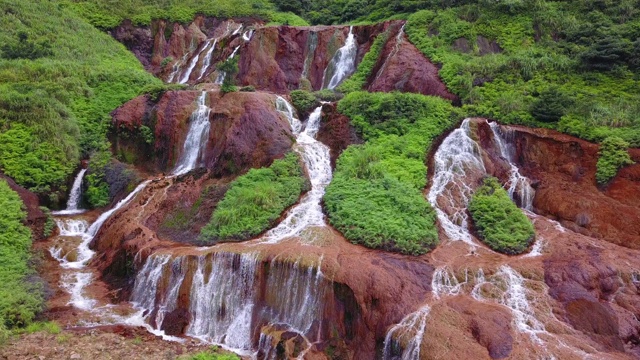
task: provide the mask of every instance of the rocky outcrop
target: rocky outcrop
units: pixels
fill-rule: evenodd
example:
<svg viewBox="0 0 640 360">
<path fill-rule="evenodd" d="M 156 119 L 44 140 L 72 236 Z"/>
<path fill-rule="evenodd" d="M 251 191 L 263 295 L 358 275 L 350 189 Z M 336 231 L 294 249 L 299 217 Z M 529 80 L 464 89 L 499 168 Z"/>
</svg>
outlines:
<svg viewBox="0 0 640 360">
<path fill-rule="evenodd" d="M 45 238 L 44 231 L 48 216 L 40 209 L 38 196 L 19 185 L 11 178 L 0 172 L 0 179 L 6 181 L 10 188 L 18 194 L 24 205 L 27 216 L 25 220 L 25 225 L 31 229 L 32 235 L 34 240 L 41 240 Z"/>
<path fill-rule="evenodd" d="M 208 91 L 207 105 L 211 108 L 209 137 L 203 159 L 205 166 L 212 171 L 213 176 L 221 176 L 241 173 L 252 167 L 268 166 L 274 159 L 283 156 L 291 147 L 293 139 L 288 122 L 275 108 L 275 95 L 257 92 L 236 92 L 223 95 L 216 91 Z M 114 153 L 121 159 L 146 169 L 151 172 L 170 172 L 179 156 L 189 127 L 189 119 L 196 107 L 196 100 L 200 95 L 201 91 L 168 91 L 162 95 L 157 102 L 153 102 L 147 96 L 137 97 L 113 112 L 113 130 L 110 136 L 114 149 Z M 148 134 L 144 134 L 143 127 L 148 128 Z"/>
<path fill-rule="evenodd" d="M 640 150 L 633 149 L 629 151 L 636 163 L 623 169 L 606 188 L 599 188 L 596 184 L 595 176 L 598 157 L 598 145 L 550 130 L 513 127 L 514 135 L 517 151 L 517 160 L 523 174 L 537 181 L 536 196 L 534 200 L 534 207 L 538 213 L 558 219 L 566 226 L 575 231 L 629 248 L 640 249 L 640 163 Z"/>
<path fill-rule="evenodd" d="M 336 104 L 326 104 L 323 106 L 322 117 L 320 127 L 317 137 L 318 140 L 329 147 L 332 167 L 335 167 L 336 161 L 342 152 L 351 144 L 361 144 L 363 141 L 356 132 L 355 128 L 351 125 L 348 117 L 338 112 Z"/>
<path fill-rule="evenodd" d="M 440 78 L 438 73 L 439 69 L 414 46 L 407 38 L 404 32 L 398 26 L 395 31 L 390 31 L 388 40 L 385 44 L 376 64 L 373 68 L 366 87 L 369 92 L 386 92 L 397 91 L 418 93 L 426 95 L 439 96 L 457 102 L 459 98 L 450 92 Z"/>
</svg>

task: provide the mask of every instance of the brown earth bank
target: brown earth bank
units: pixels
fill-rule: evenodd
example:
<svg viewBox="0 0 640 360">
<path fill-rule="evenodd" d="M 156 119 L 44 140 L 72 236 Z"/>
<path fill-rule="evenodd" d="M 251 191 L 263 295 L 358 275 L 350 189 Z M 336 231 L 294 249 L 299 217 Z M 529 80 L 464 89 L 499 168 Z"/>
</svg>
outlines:
<svg viewBox="0 0 640 360">
<path fill-rule="evenodd" d="M 141 360 L 153 359 L 172 360 L 181 356 L 209 350 L 209 346 L 189 341 L 182 343 L 165 341 L 149 333 L 144 328 L 133 328 L 119 325 L 84 328 L 75 328 L 64 330 L 56 335 L 43 332 L 22 335 L 11 339 L 0 348 L 0 359 L 13 360 L 64 360 L 75 359 L 118 360 L 122 359 Z"/>
<path fill-rule="evenodd" d="M 438 75 L 439 69 L 414 46 L 400 29 L 399 23 L 393 31 L 389 31 L 389 38 L 385 44 L 375 64 L 365 87 L 370 92 L 386 92 L 397 91 L 417 93 L 425 95 L 438 96 L 455 102 L 459 102 L 458 98 L 449 91 Z"/>
<path fill-rule="evenodd" d="M 317 140 L 330 147 L 331 166 L 335 168 L 336 161 L 340 155 L 349 145 L 356 144 L 362 144 L 364 142 L 351 124 L 348 117 L 338 112 L 336 103 L 324 104 L 322 110 L 322 116 L 319 130 L 317 134 Z"/>
<path fill-rule="evenodd" d="M 259 92 L 237 92 L 222 94 L 216 90 L 202 90 L 207 92 L 206 105 L 211 108 L 209 137 L 203 157 L 203 164 L 217 176 L 240 174 L 253 167 L 267 166 L 276 158 L 282 157 L 291 147 L 294 139 L 287 119 L 275 109 L 276 95 Z M 156 103 L 147 96 L 141 96 L 127 103 L 113 112 L 112 130 L 109 137 L 113 145 L 113 152 L 121 159 L 151 172 L 170 172 L 182 152 L 182 145 L 187 134 L 191 115 L 197 107 L 196 99 L 201 95 L 202 91 L 166 91 Z M 141 129 L 142 124 L 153 131 L 153 141 L 146 141 Z"/>
</svg>

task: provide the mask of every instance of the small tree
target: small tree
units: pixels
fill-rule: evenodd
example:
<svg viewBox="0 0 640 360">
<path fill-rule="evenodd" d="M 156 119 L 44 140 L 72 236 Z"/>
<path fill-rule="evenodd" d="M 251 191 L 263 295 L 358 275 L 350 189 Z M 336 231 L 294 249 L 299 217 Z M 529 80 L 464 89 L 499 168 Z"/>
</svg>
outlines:
<svg viewBox="0 0 640 360">
<path fill-rule="evenodd" d="M 218 64 L 217 66 L 217 70 L 225 74 L 225 76 L 220 90 L 224 93 L 232 92 L 236 91 L 235 82 L 235 78 L 239 70 L 238 67 L 238 57 L 233 57 L 235 58 L 230 58 L 225 61 Z"/>
<path fill-rule="evenodd" d="M 556 87 L 550 87 L 541 93 L 539 97 L 534 102 L 531 108 L 530 113 L 536 120 L 544 122 L 556 122 L 566 113 L 566 108 L 570 103 L 571 101 L 567 95 L 562 92 Z"/>
</svg>

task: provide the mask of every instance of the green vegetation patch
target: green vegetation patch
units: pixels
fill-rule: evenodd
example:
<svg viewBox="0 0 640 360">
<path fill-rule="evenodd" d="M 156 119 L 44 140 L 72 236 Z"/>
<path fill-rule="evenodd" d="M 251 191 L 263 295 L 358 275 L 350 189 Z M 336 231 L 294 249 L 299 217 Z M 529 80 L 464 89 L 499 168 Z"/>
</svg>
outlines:
<svg viewBox="0 0 640 360">
<path fill-rule="evenodd" d="M 598 184 L 606 184 L 617 175 L 619 169 L 627 165 L 635 164 L 630 157 L 628 151 L 629 143 L 618 137 L 607 137 L 601 144 L 597 166 L 596 179 Z"/>
<path fill-rule="evenodd" d="M 501 2 L 470 1 L 457 5 L 435 4 L 427 10 L 421 10 L 409 16 L 406 28 L 407 37 L 422 53 L 441 66 L 440 76 L 450 90 L 459 96 L 468 115 L 498 119 L 502 122 L 537 127 L 552 128 L 591 141 L 599 142 L 610 136 L 618 136 L 634 146 L 640 146 L 640 65 L 640 11 L 632 10 L 636 1 L 609 2 L 572 0 L 568 1 L 543 1 L 511 1 Z"/>
<path fill-rule="evenodd" d="M 23 204 L 19 197 L 4 180 L 0 180 L 0 230 L 0 281 L 1 285 L 0 290 L 0 333 L 5 329 L 9 329 L 28 326 L 34 319 L 37 313 L 42 310 L 44 302 L 42 285 L 32 277 L 34 271 L 28 267 L 28 262 L 30 258 L 31 236 L 30 230 L 23 223 L 27 214 L 22 210 Z"/>
<path fill-rule="evenodd" d="M 478 234 L 483 242 L 487 244 L 492 250 L 511 255 L 521 254 L 534 242 L 535 233 L 532 223 L 520 209 L 512 202 L 507 193 L 496 178 L 490 177 L 484 180 L 482 186 L 476 190 L 468 207 Z"/>
<path fill-rule="evenodd" d="M 372 44 L 369 51 L 367 52 L 358 66 L 356 72 L 339 85 L 338 90 L 344 93 L 347 93 L 362 90 L 366 84 L 367 80 L 371 77 L 373 68 L 378 60 L 389 37 L 389 32 L 388 30 L 378 35 Z"/>
<path fill-rule="evenodd" d="M 117 107 L 139 94 L 145 86 L 162 83 L 145 71 L 137 59 L 109 35 L 96 29 L 60 3 L 41 0 L 7 0 L 0 4 L 0 25 L 3 30 L 0 34 L 0 93 L 0 169 L 28 189 L 41 194 L 58 190 L 64 193 L 67 180 L 81 159 L 110 148 L 105 139 L 111 118 L 109 114 Z M 91 187 L 102 182 L 99 173 Z"/>
<path fill-rule="evenodd" d="M 307 189 L 307 181 L 304 176 L 299 157 L 296 153 L 290 152 L 282 159 L 274 161 L 270 167 L 250 170 L 231 184 L 229 189 L 212 214 L 211 221 L 201 231 L 201 238 L 205 241 L 217 242 L 223 240 L 245 240 L 258 235 L 274 225 L 283 212 L 297 201 L 303 191 Z"/>
<path fill-rule="evenodd" d="M 232 18 L 256 16 L 275 24 L 298 25 L 309 25 L 306 21 L 292 13 L 277 12 L 272 4 L 267 0 L 218 0 L 214 1 L 196 0 L 131 0 L 117 3 L 116 7 L 111 0 L 68 0 L 59 2 L 64 6 L 71 9 L 86 19 L 93 25 L 101 29 L 111 29 L 117 27 L 124 19 L 129 19 L 136 25 L 149 25 L 153 19 L 163 19 L 175 22 L 186 23 L 193 21 L 194 17 L 199 14 L 221 18 Z"/>
<path fill-rule="evenodd" d="M 425 156 L 433 140 L 453 125 L 458 116 L 451 104 L 441 98 L 405 93 L 382 93 L 352 92 L 339 102 L 338 110 L 349 117 L 358 132 L 367 142 L 363 145 L 351 145 L 338 159 L 333 180 L 326 190 L 324 203 L 330 222 L 352 242 L 369 247 L 416 255 L 425 253 L 437 245 L 438 240 L 434 211 L 421 192 L 426 184 Z"/>
</svg>

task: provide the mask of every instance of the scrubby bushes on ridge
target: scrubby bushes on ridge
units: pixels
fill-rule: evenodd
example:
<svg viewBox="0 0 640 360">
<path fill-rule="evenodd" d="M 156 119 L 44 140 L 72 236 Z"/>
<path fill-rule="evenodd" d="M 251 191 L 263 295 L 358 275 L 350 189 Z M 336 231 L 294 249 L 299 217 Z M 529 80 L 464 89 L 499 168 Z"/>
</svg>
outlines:
<svg viewBox="0 0 640 360">
<path fill-rule="evenodd" d="M 628 148 L 629 144 L 619 137 L 607 137 L 602 143 L 599 152 L 599 158 L 597 164 L 596 180 L 598 184 L 605 184 L 615 177 L 620 168 L 624 166 L 634 164 L 633 160 L 629 157 Z"/>
</svg>

